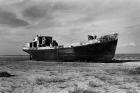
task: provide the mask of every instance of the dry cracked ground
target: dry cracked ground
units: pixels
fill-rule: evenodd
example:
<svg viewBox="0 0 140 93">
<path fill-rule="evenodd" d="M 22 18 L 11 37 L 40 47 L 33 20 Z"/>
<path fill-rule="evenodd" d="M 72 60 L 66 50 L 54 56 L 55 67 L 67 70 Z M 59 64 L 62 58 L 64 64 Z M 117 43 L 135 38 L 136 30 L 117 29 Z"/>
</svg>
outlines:
<svg viewBox="0 0 140 93">
<path fill-rule="evenodd" d="M 140 64 L 139 62 L 135 63 L 132 62 L 128 63 L 86 63 L 74 62 L 76 63 L 68 62 L 47 62 L 39 61 L 41 62 L 31 61 L 14 61 L 9 62 L 4 61 L 0 62 L 0 72 L 7 72 L 12 75 L 8 77 L 0 77 L 0 93 L 140 93 Z"/>
</svg>

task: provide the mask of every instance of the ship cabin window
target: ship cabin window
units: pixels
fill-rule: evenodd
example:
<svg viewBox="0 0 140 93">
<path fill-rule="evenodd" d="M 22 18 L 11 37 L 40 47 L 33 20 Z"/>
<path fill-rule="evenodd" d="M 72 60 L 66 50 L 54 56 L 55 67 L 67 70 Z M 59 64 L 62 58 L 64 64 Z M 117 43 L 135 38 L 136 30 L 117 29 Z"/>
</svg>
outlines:
<svg viewBox="0 0 140 93">
<path fill-rule="evenodd" d="M 52 37 L 45 37 L 45 46 L 50 46 L 50 45 L 52 42 Z"/>
<path fill-rule="evenodd" d="M 46 36 L 40 36 L 38 40 L 39 40 L 39 47 L 43 47 L 50 46 L 50 45 L 52 42 L 52 37 Z"/>
<path fill-rule="evenodd" d="M 37 47 L 37 42 L 33 42 L 33 47 Z"/>
<path fill-rule="evenodd" d="M 30 42 L 30 49 L 32 46 L 32 42 Z"/>
<path fill-rule="evenodd" d="M 39 44 L 42 44 L 42 41 L 43 37 L 39 37 L 38 40 L 39 40 Z"/>
</svg>

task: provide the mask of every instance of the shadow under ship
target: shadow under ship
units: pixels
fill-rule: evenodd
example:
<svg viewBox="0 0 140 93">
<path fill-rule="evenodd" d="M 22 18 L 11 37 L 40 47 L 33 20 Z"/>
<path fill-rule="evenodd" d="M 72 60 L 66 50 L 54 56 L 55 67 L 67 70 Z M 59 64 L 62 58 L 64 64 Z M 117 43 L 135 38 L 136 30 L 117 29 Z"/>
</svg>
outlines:
<svg viewBox="0 0 140 93">
<path fill-rule="evenodd" d="M 111 61 L 113 58 L 115 54 L 117 44 L 118 40 L 118 33 L 112 33 L 114 34 L 105 35 L 98 38 L 97 37 L 96 35 L 88 35 L 88 41 L 86 42 L 81 43 L 73 44 L 69 46 L 67 46 L 59 45 L 56 40 L 53 40 L 51 36 L 37 36 L 32 40 L 34 41 L 30 42 L 26 43 L 24 49 L 23 47 L 23 51 L 27 52 L 30 56 L 31 59 L 33 60 L 44 61 L 42 60 L 55 61 Z"/>
</svg>

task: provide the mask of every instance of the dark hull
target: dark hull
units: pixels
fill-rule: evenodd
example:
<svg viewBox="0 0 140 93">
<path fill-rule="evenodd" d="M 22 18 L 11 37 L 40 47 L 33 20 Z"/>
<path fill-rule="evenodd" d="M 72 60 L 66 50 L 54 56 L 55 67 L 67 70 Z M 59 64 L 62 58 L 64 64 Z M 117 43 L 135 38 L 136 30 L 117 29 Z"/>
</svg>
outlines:
<svg viewBox="0 0 140 93">
<path fill-rule="evenodd" d="M 31 55 L 33 60 L 40 60 L 57 61 L 78 61 L 76 60 L 85 61 L 90 61 L 105 60 L 103 61 L 108 60 L 112 60 L 115 54 L 116 47 L 117 45 L 117 41 L 119 40 L 112 40 L 114 41 L 110 41 L 102 43 L 91 44 L 87 45 L 79 46 L 68 48 L 51 49 L 37 50 L 33 49 L 35 50 L 29 49 L 31 50 L 22 50 L 30 54 Z"/>
</svg>

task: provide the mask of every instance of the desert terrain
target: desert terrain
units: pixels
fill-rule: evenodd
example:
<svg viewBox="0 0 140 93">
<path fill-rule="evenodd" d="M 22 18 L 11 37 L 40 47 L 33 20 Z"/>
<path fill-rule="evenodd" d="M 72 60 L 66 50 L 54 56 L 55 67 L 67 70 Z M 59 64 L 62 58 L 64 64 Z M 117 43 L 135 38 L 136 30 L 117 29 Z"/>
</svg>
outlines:
<svg viewBox="0 0 140 93">
<path fill-rule="evenodd" d="M 38 61 L 40 62 L 27 60 L 28 61 L 1 61 L 0 64 L 0 72 L 6 72 L 10 74 L 10 76 L 1 76 L 0 79 L 0 93 L 140 93 L 140 61 L 136 62 L 115 63 L 94 63 L 74 62 L 76 63 L 70 62 L 50 62 Z"/>
</svg>

